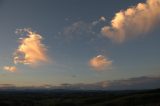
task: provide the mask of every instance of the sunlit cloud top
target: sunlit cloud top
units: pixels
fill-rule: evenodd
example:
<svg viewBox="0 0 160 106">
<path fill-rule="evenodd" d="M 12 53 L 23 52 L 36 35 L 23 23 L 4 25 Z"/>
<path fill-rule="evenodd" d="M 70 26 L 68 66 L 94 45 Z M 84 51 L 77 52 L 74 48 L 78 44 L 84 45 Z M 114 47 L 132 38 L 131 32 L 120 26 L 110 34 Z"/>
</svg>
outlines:
<svg viewBox="0 0 160 106">
<path fill-rule="evenodd" d="M 46 53 L 47 49 L 46 46 L 42 43 L 42 39 L 43 39 L 41 35 L 31 31 L 32 30 L 26 29 L 22 30 L 22 31 L 26 32 L 26 36 L 19 39 L 20 43 L 17 49 L 14 54 L 14 62 L 15 64 L 19 63 L 26 64 L 37 64 L 39 62 L 47 62 L 48 60 L 48 58 Z"/>
<path fill-rule="evenodd" d="M 116 13 L 114 17 L 111 21 L 111 25 L 109 26 L 104 26 L 101 31 L 103 35 L 104 35 L 114 41 L 118 42 L 122 42 L 127 38 L 128 38 L 140 35 L 149 31 L 158 23 L 160 22 L 160 1 L 158 0 L 147 0 L 146 3 L 139 3 L 135 6 L 129 8 L 125 10 L 121 10 L 120 12 Z"/>
<path fill-rule="evenodd" d="M 102 55 L 98 55 L 98 56 L 92 58 L 89 62 L 89 64 L 91 67 L 92 68 L 97 71 L 101 71 L 110 69 L 112 64 L 112 61 L 110 60 L 106 57 Z"/>
</svg>

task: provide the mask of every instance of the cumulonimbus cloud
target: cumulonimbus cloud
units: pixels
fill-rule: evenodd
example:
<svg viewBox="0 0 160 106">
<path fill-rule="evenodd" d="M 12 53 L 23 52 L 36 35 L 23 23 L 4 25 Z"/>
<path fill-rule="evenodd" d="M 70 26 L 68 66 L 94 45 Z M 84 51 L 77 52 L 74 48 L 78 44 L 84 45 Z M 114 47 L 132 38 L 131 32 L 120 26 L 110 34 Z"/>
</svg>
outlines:
<svg viewBox="0 0 160 106">
<path fill-rule="evenodd" d="M 17 49 L 14 54 L 14 62 L 15 64 L 19 63 L 24 64 L 37 64 L 39 62 L 47 62 L 48 60 L 47 54 L 46 53 L 47 49 L 45 45 L 42 43 L 42 39 L 43 39 L 41 35 L 31 31 L 32 30 L 26 29 L 22 29 L 24 30 L 20 30 L 26 32 L 27 36 L 19 39 L 20 41 L 20 43 Z"/>
<path fill-rule="evenodd" d="M 18 69 L 14 66 L 4 66 L 3 69 L 10 72 L 14 72 Z"/>
<path fill-rule="evenodd" d="M 135 6 L 129 8 L 125 10 L 121 10 L 120 12 L 116 13 L 114 17 L 111 21 L 111 25 L 109 26 L 104 26 L 101 30 L 102 34 L 111 39 L 114 41 L 118 42 L 122 42 L 127 38 L 128 38 L 140 35 L 149 31 L 158 23 L 160 22 L 160 0 L 147 0 L 146 3 L 139 3 Z"/>
<path fill-rule="evenodd" d="M 97 71 L 101 71 L 105 70 L 110 69 L 112 65 L 112 61 L 110 60 L 106 57 L 102 55 L 97 55 L 99 56 L 93 57 L 89 62 L 89 66 L 90 64 L 91 68 L 95 69 Z"/>
</svg>

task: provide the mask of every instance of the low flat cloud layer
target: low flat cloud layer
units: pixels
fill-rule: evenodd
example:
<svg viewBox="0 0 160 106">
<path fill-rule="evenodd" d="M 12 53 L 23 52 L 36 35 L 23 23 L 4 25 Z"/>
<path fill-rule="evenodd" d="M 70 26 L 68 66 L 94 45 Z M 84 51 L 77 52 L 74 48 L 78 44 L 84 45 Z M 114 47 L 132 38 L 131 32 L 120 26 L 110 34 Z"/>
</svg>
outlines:
<svg viewBox="0 0 160 106">
<path fill-rule="evenodd" d="M 122 42 L 128 38 L 129 38 L 142 35 L 142 34 L 147 32 L 151 30 L 157 23 L 160 23 L 160 0 L 147 0 L 146 3 L 139 3 L 135 6 L 133 6 L 125 10 L 121 10 L 120 12 L 116 13 L 114 17 L 111 21 L 111 25 L 109 26 L 104 26 L 101 30 L 101 32 L 103 35 L 116 42 Z"/>
<path fill-rule="evenodd" d="M 77 89 L 94 90 L 128 90 L 145 89 L 155 89 L 160 87 L 160 77 L 152 77 L 146 76 L 143 76 L 139 77 L 130 78 L 126 79 L 114 80 L 109 81 L 111 80 L 104 81 L 93 83 L 87 84 L 83 83 L 77 84 L 61 84 L 63 85 L 59 86 L 59 88 L 68 89 Z"/>
<path fill-rule="evenodd" d="M 127 78 L 129 79 L 112 80 L 110 82 L 110 80 L 98 82 L 92 83 L 81 83 L 73 84 L 65 83 L 58 86 L 56 86 L 48 84 L 44 84 L 37 86 L 32 86 L 20 87 L 16 87 L 16 85 L 8 84 L 0 84 L 0 89 L 31 89 L 62 89 L 79 90 L 137 90 L 144 89 L 142 90 L 147 89 L 155 89 L 160 87 L 160 77 L 154 77 L 144 76 L 140 76 L 142 77 Z"/>
</svg>

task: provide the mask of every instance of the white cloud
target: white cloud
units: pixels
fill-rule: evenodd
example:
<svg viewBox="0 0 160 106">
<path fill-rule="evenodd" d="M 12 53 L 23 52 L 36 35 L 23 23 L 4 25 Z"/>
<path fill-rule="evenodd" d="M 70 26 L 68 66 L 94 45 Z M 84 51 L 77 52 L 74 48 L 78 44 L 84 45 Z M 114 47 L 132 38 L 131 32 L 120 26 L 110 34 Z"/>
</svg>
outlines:
<svg viewBox="0 0 160 106">
<path fill-rule="evenodd" d="M 126 39 L 132 37 L 139 36 L 151 30 L 156 24 L 160 22 L 160 0 L 147 0 L 146 3 L 139 3 L 135 6 L 133 6 L 125 10 L 121 10 L 120 12 L 116 13 L 114 17 L 111 21 L 111 26 L 104 26 L 101 30 L 102 34 L 107 37 L 113 40 L 114 41 L 118 42 L 122 42 Z"/>
<path fill-rule="evenodd" d="M 24 29 L 19 31 L 23 31 L 26 32 L 27 36 L 19 39 L 20 41 L 20 43 L 17 49 L 14 54 L 14 62 L 15 64 L 19 63 L 26 64 L 35 64 L 39 62 L 47 62 L 48 60 L 46 52 L 47 50 L 46 46 L 42 43 L 42 39 L 43 39 L 41 35 L 31 31 L 32 30 L 26 29 Z"/>
<path fill-rule="evenodd" d="M 101 71 L 110 69 L 112 65 L 112 61 L 110 60 L 106 57 L 102 55 L 98 55 L 98 56 L 92 58 L 89 62 L 89 64 L 91 67 L 92 68 L 98 71 Z"/>
<path fill-rule="evenodd" d="M 10 72 L 14 72 L 18 69 L 14 66 L 4 66 L 3 69 Z"/>
<path fill-rule="evenodd" d="M 103 16 L 101 16 L 99 20 L 102 21 L 106 21 L 106 18 Z"/>
</svg>

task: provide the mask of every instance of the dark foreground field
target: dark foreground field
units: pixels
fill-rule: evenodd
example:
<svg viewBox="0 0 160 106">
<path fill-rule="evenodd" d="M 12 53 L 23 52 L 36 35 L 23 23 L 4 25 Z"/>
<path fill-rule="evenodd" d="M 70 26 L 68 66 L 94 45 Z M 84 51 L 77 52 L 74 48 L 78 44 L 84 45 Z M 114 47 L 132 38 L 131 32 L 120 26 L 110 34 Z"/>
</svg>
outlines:
<svg viewBox="0 0 160 106">
<path fill-rule="evenodd" d="M 160 106 L 160 89 L 156 89 L 158 90 L 154 90 L 134 91 L 88 91 L 72 91 L 62 90 L 38 91 L 13 91 L 0 91 L 0 106 Z"/>
</svg>

